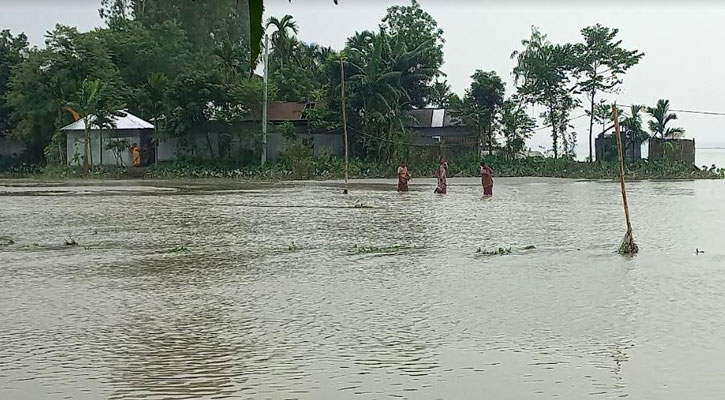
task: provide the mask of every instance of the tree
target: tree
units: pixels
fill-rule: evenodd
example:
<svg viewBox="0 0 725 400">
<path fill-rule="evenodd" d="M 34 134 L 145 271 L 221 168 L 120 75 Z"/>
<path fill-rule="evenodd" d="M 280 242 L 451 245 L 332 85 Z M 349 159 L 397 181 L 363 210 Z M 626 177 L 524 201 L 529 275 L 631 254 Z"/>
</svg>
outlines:
<svg viewBox="0 0 725 400">
<path fill-rule="evenodd" d="M 373 36 L 370 47 L 364 51 L 357 51 L 347 48 L 342 55 L 348 59 L 344 64 L 348 94 L 348 106 L 352 124 L 358 124 L 361 128 L 361 135 L 357 137 L 366 153 L 384 161 L 405 156 L 402 152 L 407 151 L 409 139 L 406 128 L 409 124 L 406 110 L 411 109 L 411 96 L 406 90 L 405 83 L 413 79 L 423 61 L 424 55 L 429 49 L 424 45 L 409 51 L 403 43 L 383 31 Z M 339 82 L 339 71 L 337 81 L 335 81 L 335 73 L 331 69 L 331 81 Z M 338 86 L 334 91 L 340 91 Z"/>
<path fill-rule="evenodd" d="M 431 90 L 429 96 L 429 103 L 435 107 L 440 108 L 446 108 L 450 106 L 452 94 L 450 86 L 446 80 L 441 82 L 437 81 L 432 85 Z"/>
<path fill-rule="evenodd" d="M 476 109 L 480 114 L 479 122 L 484 133 L 490 155 L 492 153 L 494 142 L 494 125 L 497 114 L 503 104 L 504 100 L 505 85 L 499 76 L 494 71 L 486 72 L 478 70 L 471 76 L 473 81 L 467 94 L 476 105 Z"/>
<path fill-rule="evenodd" d="M 222 73 L 227 83 L 232 83 L 237 81 L 241 75 L 246 72 L 246 66 L 243 57 L 243 51 L 238 45 L 230 41 L 222 41 L 213 49 L 213 53 L 218 61 L 218 66 Z"/>
<path fill-rule="evenodd" d="M 532 137 L 536 125 L 532 118 L 528 116 L 521 103 L 514 100 L 508 100 L 503 103 L 501 114 L 501 129 L 502 135 L 505 139 L 504 152 L 510 160 L 513 160 L 517 154 L 524 150 L 526 140 Z"/>
<path fill-rule="evenodd" d="M 11 134 L 26 143 L 28 155 L 33 159 L 42 160 L 43 151 L 50 142 L 53 134 L 56 130 L 73 121 L 70 114 L 62 109 L 80 89 L 83 80 L 100 80 L 108 92 L 116 95 L 126 92 L 118 70 L 112 60 L 105 42 L 93 33 L 79 33 L 76 29 L 58 25 L 54 31 L 48 33 L 45 48 L 28 50 L 27 58 L 13 70 L 10 85 L 10 91 L 7 96 L 8 102 L 13 108 L 11 118 L 15 123 Z"/>
<path fill-rule="evenodd" d="M 298 34 L 299 30 L 298 26 L 291 15 L 286 15 L 280 19 L 271 16 L 264 27 L 268 31 L 270 27 L 274 27 L 274 31 L 270 36 L 270 40 L 273 51 L 272 54 L 274 60 L 277 61 L 279 67 L 283 66 L 293 55 L 297 43 L 294 39 L 294 35 Z"/>
<path fill-rule="evenodd" d="M 668 127 L 667 125 L 672 121 L 677 119 L 677 114 L 669 112 L 669 100 L 659 99 L 655 107 L 647 107 L 647 113 L 654 119 L 649 121 L 648 125 L 653 137 L 658 137 L 663 140 L 678 138 L 685 134 L 685 129 L 680 127 Z"/>
<path fill-rule="evenodd" d="M 395 6 L 389 7 L 380 27 L 381 31 L 386 32 L 396 42 L 407 50 L 421 49 L 419 65 L 415 66 L 415 74 L 410 74 L 401 82 L 410 98 L 411 103 L 414 107 L 421 108 L 428 104 L 431 91 L 430 86 L 434 79 L 441 75 L 440 68 L 443 63 L 443 30 L 439 28 L 435 19 L 428 13 L 421 8 L 417 0 L 411 0 L 411 6 Z"/>
<path fill-rule="evenodd" d="M 592 139 L 593 141 L 594 110 L 596 103 L 596 95 L 602 93 L 617 93 L 622 82 L 621 76 L 630 68 L 638 63 L 645 54 L 637 50 L 626 50 L 621 47 L 622 41 L 616 39 L 619 29 L 611 29 L 599 24 L 584 28 L 580 31 L 585 41 L 575 45 L 577 56 L 577 73 L 582 75 L 583 79 L 578 84 L 579 90 L 585 93 L 590 106 L 589 111 L 590 120 L 589 129 L 589 160 L 593 161 Z"/>
<path fill-rule="evenodd" d="M 579 101 L 573 97 L 576 88 L 571 82 L 576 69 L 577 61 L 575 48 L 572 44 L 553 45 L 547 39 L 537 28 L 532 27 L 532 33 L 530 38 L 522 41 L 523 49 L 512 53 L 511 58 L 516 60 L 517 64 L 513 71 L 519 97 L 526 103 L 543 105 L 545 110 L 541 115 L 552 129 L 552 148 L 555 158 L 572 152 L 575 141 L 575 136 L 570 130 L 569 122 L 571 111 L 578 107 Z"/>
<path fill-rule="evenodd" d="M 216 42 L 226 40 L 235 42 L 245 47 L 250 44 L 250 12 L 248 5 L 254 3 L 261 6 L 261 0 L 247 0 L 250 2 L 233 0 L 197 1 L 179 0 L 102 0 L 102 6 L 100 12 L 101 17 L 112 27 L 133 19 L 149 27 L 170 21 L 175 21 L 182 27 L 195 51 L 203 51 L 213 48 Z M 261 7 L 258 14 L 261 26 Z"/>
<path fill-rule="evenodd" d="M 90 80 L 86 79 L 82 83 L 80 90 L 75 94 L 74 99 L 69 105 L 80 115 L 84 123 L 84 149 L 83 168 L 88 170 L 89 166 L 93 164 L 92 153 L 90 149 L 90 133 L 92 126 L 95 122 L 95 116 L 99 113 L 103 86 L 100 80 Z"/>
<path fill-rule="evenodd" d="M 147 95 L 145 105 L 147 115 L 151 117 L 154 125 L 154 161 L 156 167 L 158 164 L 158 146 L 160 138 L 159 126 L 159 122 L 166 111 L 168 94 L 169 81 L 167 76 L 162 73 L 153 73 L 148 76 L 146 87 L 146 91 Z"/>
<path fill-rule="evenodd" d="M 9 30 L 4 30 L 0 32 L 0 137 L 10 132 L 13 128 L 10 117 L 12 113 L 12 108 L 7 101 L 6 96 L 10 89 L 10 79 L 12 70 L 23 62 L 27 56 L 28 52 L 28 41 L 26 36 L 22 33 L 16 36 L 12 35 Z"/>
</svg>

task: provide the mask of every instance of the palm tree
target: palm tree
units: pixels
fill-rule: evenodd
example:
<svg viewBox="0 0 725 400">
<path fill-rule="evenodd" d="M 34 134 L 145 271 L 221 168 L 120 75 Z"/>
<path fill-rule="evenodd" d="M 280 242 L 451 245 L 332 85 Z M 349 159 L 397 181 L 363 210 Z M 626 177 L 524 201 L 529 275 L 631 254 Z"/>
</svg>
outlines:
<svg viewBox="0 0 725 400">
<path fill-rule="evenodd" d="M 87 78 L 83 80 L 80 90 L 75 95 L 75 101 L 68 105 L 79 114 L 84 123 L 84 151 L 83 168 L 89 170 L 89 159 L 91 165 L 93 164 L 92 153 L 90 150 L 90 133 L 91 127 L 94 122 L 94 117 L 99 111 L 99 105 L 101 101 L 101 93 L 103 86 L 100 80 L 88 80 Z"/>
<path fill-rule="evenodd" d="M 274 17 L 270 17 L 265 26 L 265 30 L 269 29 L 271 25 L 275 29 L 270 38 L 272 46 L 279 60 L 280 66 L 284 65 L 284 63 L 293 53 L 296 43 L 292 40 L 299 31 L 298 26 L 291 15 L 286 15 L 280 19 Z"/>
<path fill-rule="evenodd" d="M 434 106 L 440 108 L 447 108 L 450 103 L 450 99 L 452 95 L 450 86 L 446 80 L 442 81 L 436 81 L 433 85 L 430 90 L 429 99 L 429 103 Z"/>
<path fill-rule="evenodd" d="M 218 58 L 219 66 L 228 83 L 235 81 L 239 75 L 243 73 L 245 69 L 244 65 L 242 49 L 236 43 L 229 41 L 221 41 L 213 50 L 213 54 Z"/>
<path fill-rule="evenodd" d="M 668 138 L 672 139 L 681 137 L 685 134 L 685 129 L 680 127 L 666 127 L 669 122 L 677 119 L 677 114 L 669 112 L 669 100 L 659 99 L 657 103 L 656 107 L 648 107 L 647 112 L 654 119 L 649 122 L 649 127 L 653 137 L 659 136 L 660 139 L 665 140 Z"/>
<path fill-rule="evenodd" d="M 146 107 L 147 111 L 153 120 L 154 128 L 153 143 L 154 141 L 154 163 L 156 167 L 158 164 L 159 129 L 158 124 L 166 105 L 166 92 L 168 84 L 168 77 L 162 73 L 151 73 L 147 80 L 146 86 L 148 97 Z"/>
<path fill-rule="evenodd" d="M 349 85 L 351 96 L 350 104 L 361 118 L 363 128 L 366 132 L 362 141 L 368 151 L 376 152 L 378 159 L 389 160 L 404 148 L 400 146 L 408 139 L 406 135 L 407 118 L 404 110 L 411 108 L 411 100 L 405 86 L 425 78 L 424 67 L 421 67 L 423 57 L 430 48 L 431 44 L 425 44 L 414 50 L 408 51 L 403 42 L 393 40 L 382 30 L 380 34 L 372 36 L 368 53 L 349 52 L 349 60 L 345 62 L 345 70 L 350 72 Z"/>
</svg>

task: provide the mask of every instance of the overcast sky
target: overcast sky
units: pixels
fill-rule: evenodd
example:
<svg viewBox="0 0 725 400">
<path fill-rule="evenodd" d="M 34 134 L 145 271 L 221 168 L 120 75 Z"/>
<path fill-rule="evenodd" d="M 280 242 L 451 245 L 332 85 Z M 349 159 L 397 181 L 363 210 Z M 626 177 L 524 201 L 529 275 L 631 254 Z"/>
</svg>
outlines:
<svg viewBox="0 0 725 400">
<path fill-rule="evenodd" d="M 476 69 L 493 70 L 508 81 L 507 92 L 512 93 L 511 72 L 514 63 L 508 58 L 512 51 L 520 48 L 520 41 L 529 36 L 532 25 L 536 25 L 554 42 L 573 42 L 580 39 L 580 28 L 597 23 L 618 28 L 625 48 L 645 51 L 645 58 L 625 76 L 622 93 L 615 98 L 621 104 L 653 104 L 660 98 L 669 98 L 673 109 L 725 112 L 725 46 L 725 6 L 712 2 L 681 3 L 662 1 L 557 1 L 544 6 L 533 1 L 514 1 L 501 6 L 495 1 L 420 0 L 422 7 L 434 16 L 445 33 L 445 62 L 443 69 L 454 91 L 461 95 L 470 82 L 470 76 Z M 266 0 L 266 17 L 292 14 L 300 27 L 299 37 L 304 40 L 339 49 L 347 38 L 356 31 L 376 28 L 388 6 L 409 2 L 385 0 L 340 0 L 338 7 L 330 0 Z M 84 31 L 103 24 L 97 12 L 101 0 L 0 0 L 0 29 L 11 29 L 14 33 L 25 32 L 33 44 L 42 45 L 44 33 L 58 23 L 75 26 Z M 679 113 L 678 125 L 687 129 L 687 136 L 695 138 L 698 147 L 725 146 L 725 116 L 708 116 Z M 582 158 L 588 151 L 586 143 L 587 123 L 583 117 L 574 123 L 579 136 L 578 154 Z M 547 131 L 539 131 L 530 145 L 535 149 L 540 145 L 551 146 Z M 584 113 L 579 109 L 574 116 Z"/>
</svg>

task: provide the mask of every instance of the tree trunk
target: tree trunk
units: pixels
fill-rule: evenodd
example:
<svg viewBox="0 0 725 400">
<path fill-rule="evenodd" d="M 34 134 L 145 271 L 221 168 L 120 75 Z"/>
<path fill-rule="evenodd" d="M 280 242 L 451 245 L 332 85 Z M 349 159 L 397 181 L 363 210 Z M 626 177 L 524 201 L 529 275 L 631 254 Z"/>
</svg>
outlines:
<svg viewBox="0 0 725 400">
<path fill-rule="evenodd" d="M 99 126 L 99 147 L 100 151 L 99 156 L 99 164 L 102 165 L 103 165 L 103 141 L 102 130 L 102 126 Z"/>
<path fill-rule="evenodd" d="M 552 137 L 554 157 L 556 160 L 558 157 L 558 128 L 556 123 L 555 110 L 553 106 L 549 108 L 551 126 L 552 128 Z"/>
<path fill-rule="evenodd" d="M 154 135 L 153 139 L 154 143 L 154 166 L 158 168 L 158 153 L 159 155 L 158 149 L 159 145 L 158 134 L 158 128 L 157 126 L 159 117 L 157 116 L 154 120 Z"/>
<path fill-rule="evenodd" d="M 590 112 L 589 137 L 589 162 L 594 162 L 592 145 L 593 135 L 594 111 L 594 103 L 595 95 L 593 91 L 590 99 L 591 103 Z"/>
<path fill-rule="evenodd" d="M 489 120 L 488 129 L 488 144 L 489 156 L 493 155 L 492 154 L 492 124 Z"/>
</svg>

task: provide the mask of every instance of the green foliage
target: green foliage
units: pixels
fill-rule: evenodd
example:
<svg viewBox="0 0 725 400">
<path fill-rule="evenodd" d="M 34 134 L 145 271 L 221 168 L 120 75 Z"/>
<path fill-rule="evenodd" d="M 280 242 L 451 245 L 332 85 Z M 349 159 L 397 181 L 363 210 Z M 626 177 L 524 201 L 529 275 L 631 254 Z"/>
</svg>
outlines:
<svg viewBox="0 0 725 400">
<path fill-rule="evenodd" d="M 533 134 L 535 123 L 528 115 L 519 103 L 507 99 L 501 110 L 500 121 L 502 135 L 505 139 L 504 153 L 511 161 L 521 152 L 525 149 L 525 143 Z"/>
<path fill-rule="evenodd" d="M 354 245 L 352 250 L 356 254 L 392 254 L 408 250 L 422 248 L 416 246 L 398 245 L 379 247 L 375 246 L 361 247 Z"/>
<path fill-rule="evenodd" d="M 552 129 L 552 147 L 555 157 L 572 155 L 576 140 L 571 131 L 569 124 L 571 111 L 578 107 L 579 101 L 573 97 L 576 86 L 573 82 L 578 61 L 575 46 L 570 44 L 551 44 L 544 35 L 533 26 L 531 37 L 522 41 L 523 49 L 512 53 L 511 57 L 516 60 L 517 64 L 513 71 L 514 76 L 520 98 L 526 103 L 543 105 L 546 111 L 541 115 Z"/>
<path fill-rule="evenodd" d="M 501 79 L 494 71 L 486 72 L 478 70 L 471 76 L 472 80 L 471 87 L 467 90 L 462 102 L 456 104 L 454 111 L 464 122 L 467 125 L 476 127 L 479 133 L 481 142 L 486 144 L 490 154 L 492 153 L 494 146 L 497 142 L 495 138 L 495 126 L 497 122 L 497 116 L 504 102 L 505 85 Z"/>
<path fill-rule="evenodd" d="M 501 248 L 499 247 L 498 249 L 489 251 L 481 248 L 478 248 L 476 253 L 480 255 L 487 256 L 493 256 L 508 255 L 512 253 L 512 248 Z"/>
<path fill-rule="evenodd" d="M 388 9 L 380 27 L 381 33 L 385 32 L 397 41 L 405 50 L 423 49 L 418 57 L 420 62 L 415 68 L 415 72 L 401 82 L 413 106 L 419 108 L 423 107 L 430 102 L 432 91 L 430 86 L 433 79 L 441 75 L 439 70 L 443 63 L 443 30 L 439 28 L 437 22 L 432 16 L 422 9 L 417 0 L 411 0 L 411 4 L 407 6 L 393 6 Z"/>
<path fill-rule="evenodd" d="M 9 30 L 4 30 L 0 32 L 0 138 L 13 129 L 13 124 L 10 118 L 12 111 L 12 107 L 7 103 L 6 95 L 10 89 L 10 79 L 12 70 L 23 62 L 29 50 L 27 37 L 23 34 L 13 36 Z"/>
<path fill-rule="evenodd" d="M 653 137 L 658 137 L 664 140 L 669 138 L 671 139 L 678 138 L 684 135 L 686 129 L 679 127 L 669 127 L 668 123 L 677 119 L 677 114 L 669 112 L 669 100 L 659 99 L 655 107 L 647 107 L 647 113 L 653 118 L 648 125 Z"/>
<path fill-rule="evenodd" d="M 70 114 L 62 110 L 71 100 L 84 80 L 100 80 L 106 88 L 109 95 L 120 93 L 125 89 L 118 70 L 112 60 L 105 42 L 92 33 L 81 34 L 76 29 L 58 25 L 55 30 L 49 33 L 46 40 L 46 48 L 29 50 L 27 58 L 14 69 L 10 83 L 10 91 L 7 96 L 9 105 L 13 108 L 12 119 L 17 123 L 11 133 L 27 145 L 29 154 L 35 159 L 42 159 L 43 152 L 56 130 L 73 121 Z"/>
<path fill-rule="evenodd" d="M 593 160 L 592 148 L 593 126 L 595 119 L 594 110 L 596 106 L 596 95 L 602 93 L 617 93 L 622 82 L 622 75 L 630 68 L 638 63 L 645 54 L 636 50 L 629 51 L 621 47 L 621 40 L 617 40 L 618 29 L 611 29 L 599 24 L 584 28 L 581 32 L 585 42 L 574 45 L 578 60 L 576 70 L 583 77 L 578 83 L 579 90 L 585 93 L 590 105 L 589 112 L 590 119 L 589 140 L 589 159 Z"/>
</svg>

